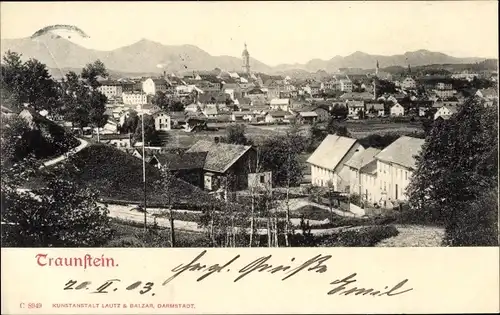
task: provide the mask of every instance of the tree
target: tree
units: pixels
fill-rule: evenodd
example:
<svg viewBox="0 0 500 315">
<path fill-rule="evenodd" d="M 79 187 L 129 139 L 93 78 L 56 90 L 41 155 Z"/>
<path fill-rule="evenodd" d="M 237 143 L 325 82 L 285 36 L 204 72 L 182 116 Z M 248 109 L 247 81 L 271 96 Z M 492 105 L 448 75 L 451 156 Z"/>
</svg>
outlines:
<svg viewBox="0 0 500 315">
<path fill-rule="evenodd" d="M 291 186 L 299 185 L 302 179 L 302 166 L 299 159 L 300 152 L 303 152 L 306 147 L 306 143 L 305 138 L 297 134 L 288 134 L 286 135 L 278 135 L 267 139 L 260 145 L 262 167 L 272 171 L 273 182 L 273 186 L 285 186 L 289 182 Z M 283 167 L 283 161 L 289 161 L 288 167 Z"/>
<path fill-rule="evenodd" d="M 139 119 L 137 112 L 133 111 L 131 112 L 130 112 L 129 116 L 125 118 L 124 123 L 121 125 L 120 130 L 121 133 L 135 133 L 136 130 L 140 122 Z"/>
<path fill-rule="evenodd" d="M 160 141 L 159 137 L 158 132 L 155 128 L 155 124 L 154 119 L 151 115 L 143 114 L 144 116 L 144 137 L 145 145 L 147 144 L 151 145 L 152 144 L 156 144 Z M 136 128 L 135 132 L 134 137 L 136 141 L 142 141 L 142 123 L 139 121 Z"/>
<path fill-rule="evenodd" d="M 348 110 L 347 106 L 338 104 L 335 104 L 332 109 L 331 111 L 331 115 L 336 119 L 340 120 L 344 120 L 347 118 L 348 114 Z"/>
<path fill-rule="evenodd" d="M 387 93 L 389 94 L 397 92 L 395 84 L 391 81 L 377 79 L 376 84 L 376 92 L 375 90 L 377 97 L 380 96 L 381 96 Z"/>
<path fill-rule="evenodd" d="M 418 219 L 443 224 L 446 229 L 446 243 L 453 246 L 484 245 L 496 245 L 498 241 L 498 226 L 490 221 L 497 222 L 498 210 L 498 202 L 489 207 L 483 207 L 487 202 L 494 200 L 489 192 L 497 190 L 498 168 L 498 138 L 497 108 L 492 107 L 486 108 L 482 100 L 474 96 L 466 101 L 455 115 L 446 121 L 436 121 L 430 133 L 427 137 L 421 153 L 417 160 L 417 167 L 408 189 L 410 204 L 415 211 L 411 213 Z"/>
<path fill-rule="evenodd" d="M 81 76 L 92 89 L 98 89 L 96 88 L 100 86 L 99 80 L 98 82 L 99 77 L 104 78 L 108 78 L 109 74 L 103 62 L 99 60 L 96 60 L 95 62 L 87 64 L 82 70 Z"/>
<path fill-rule="evenodd" d="M 160 178 L 156 184 L 159 189 L 166 204 L 167 208 L 167 215 L 169 219 L 170 227 L 170 241 L 171 247 L 176 247 L 175 229 L 174 218 L 174 213 L 172 210 L 173 205 L 171 197 L 172 195 L 172 186 L 175 182 L 175 177 L 171 173 L 168 167 L 168 165 L 164 165 L 161 169 L 160 174 Z"/>
<path fill-rule="evenodd" d="M 248 145 L 250 141 L 246 138 L 245 131 L 246 127 L 242 124 L 238 124 L 234 125 L 231 125 L 226 128 L 226 135 L 224 138 L 224 142 L 234 144 L 244 145 Z"/>
<path fill-rule="evenodd" d="M 97 90 L 98 82 L 95 76 L 98 71 L 103 71 L 99 62 L 97 66 L 89 63 L 84 70 L 86 77 L 84 82 L 75 72 L 69 72 L 66 76 L 65 80 L 62 84 L 62 94 L 61 96 L 64 107 L 63 114 L 66 120 L 70 121 L 80 128 L 86 127 L 90 125 L 97 128 L 99 138 L 99 129 L 104 126 L 108 118 L 105 114 L 106 109 L 105 105 L 107 101 L 106 96 Z"/>
<path fill-rule="evenodd" d="M 1 66 L 1 81 L 3 96 L 1 97 L 7 99 L 16 107 L 21 108 L 26 105 L 38 111 L 45 109 L 51 112 L 60 106 L 57 93 L 56 84 L 50 75 L 45 65 L 35 59 L 30 59 L 23 63 L 21 59 L 21 55 L 14 52 L 8 51 L 3 58 L 3 62 Z"/>
<path fill-rule="evenodd" d="M 99 142 L 99 129 L 103 127 L 106 123 L 108 118 L 105 114 L 106 109 L 105 105 L 107 102 L 107 97 L 96 89 L 101 85 L 98 80 L 100 76 L 102 78 L 107 78 L 109 74 L 104 64 L 99 60 L 97 60 L 93 63 L 87 64 L 82 70 L 81 78 L 82 78 L 90 88 L 88 103 L 86 103 L 90 123 L 97 129 L 97 136 Z"/>
<path fill-rule="evenodd" d="M 346 126 L 342 124 L 340 124 L 332 117 L 329 118 L 329 119 L 325 130 L 327 134 L 333 134 L 344 137 L 350 137 L 351 135 Z"/>
<path fill-rule="evenodd" d="M 3 231 L 2 241 L 6 246 L 23 247 L 96 247 L 104 245 L 111 237 L 112 233 L 107 208 L 97 203 L 97 193 L 91 189 L 80 187 L 74 183 L 63 179 L 60 173 L 55 172 L 47 175 L 43 188 L 26 191 L 17 190 L 34 175 L 41 173 L 31 159 L 26 159 L 15 167 L 6 169 L 2 168 L 2 222 L 8 223 L 9 228 Z"/>
<path fill-rule="evenodd" d="M 171 101 L 167 96 L 165 92 L 161 91 L 157 91 L 155 95 L 153 97 L 151 101 L 152 104 L 157 106 L 164 110 L 169 111 L 170 109 L 170 105 Z"/>
</svg>

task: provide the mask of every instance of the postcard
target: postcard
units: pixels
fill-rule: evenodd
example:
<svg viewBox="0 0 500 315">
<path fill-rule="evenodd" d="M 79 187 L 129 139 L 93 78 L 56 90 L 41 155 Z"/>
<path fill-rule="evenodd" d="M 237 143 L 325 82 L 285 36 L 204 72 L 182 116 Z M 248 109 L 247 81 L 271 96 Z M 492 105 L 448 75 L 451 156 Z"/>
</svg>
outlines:
<svg viewBox="0 0 500 315">
<path fill-rule="evenodd" d="M 99 2 L 1 2 L 1 11 L 1 284 L 2 314 L 238 314 L 499 313 L 498 118 L 498 5 L 497 1 L 173 2 Z"/>
</svg>

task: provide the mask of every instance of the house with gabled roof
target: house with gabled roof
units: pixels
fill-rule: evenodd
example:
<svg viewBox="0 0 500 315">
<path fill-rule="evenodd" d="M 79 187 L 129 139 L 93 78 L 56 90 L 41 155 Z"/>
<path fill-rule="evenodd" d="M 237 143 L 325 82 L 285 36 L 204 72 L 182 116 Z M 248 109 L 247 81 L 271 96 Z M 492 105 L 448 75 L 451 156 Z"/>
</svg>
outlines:
<svg viewBox="0 0 500 315">
<path fill-rule="evenodd" d="M 275 98 L 270 101 L 270 108 L 275 111 L 281 110 L 282 111 L 288 111 L 290 108 L 290 103 L 291 105 L 290 99 L 287 98 L 283 99 Z"/>
<path fill-rule="evenodd" d="M 216 191 L 220 189 L 227 191 L 245 190 L 248 186 L 248 174 L 255 170 L 256 153 L 252 146 L 238 145 L 235 144 L 221 143 L 219 138 L 215 137 L 214 141 L 200 140 L 187 150 L 186 153 L 201 152 L 206 152 L 206 158 L 203 166 L 204 178 L 204 189 L 211 191 Z"/>
<path fill-rule="evenodd" d="M 404 201 L 408 198 L 406 191 L 416 167 L 416 156 L 420 154 L 425 140 L 406 136 L 402 136 L 385 148 L 375 156 L 377 163 L 377 174 L 378 188 L 373 193 L 375 197 L 375 201 L 382 207 L 387 207 L 399 201 Z"/>
<path fill-rule="evenodd" d="M 269 111 L 265 116 L 265 122 L 268 123 L 281 123 L 286 122 L 286 116 L 291 114 L 285 111 Z"/>
<path fill-rule="evenodd" d="M 311 124 L 317 121 L 318 117 L 317 113 L 314 111 L 299 111 L 297 117 L 300 121 L 300 122 L 305 123 Z"/>
<path fill-rule="evenodd" d="M 154 153 L 148 162 L 150 164 L 158 168 L 167 170 L 176 177 L 184 180 L 193 185 L 203 188 L 203 170 L 205 162 L 207 156 L 207 152 L 173 152 L 162 152 Z"/>
<path fill-rule="evenodd" d="M 434 119 L 443 118 L 441 119 L 447 120 L 454 114 L 458 112 L 458 106 L 454 105 L 444 105 L 438 109 L 434 115 Z"/>
<path fill-rule="evenodd" d="M 329 134 L 312 154 L 307 161 L 311 168 L 311 181 L 312 185 L 326 187 L 330 186 L 334 191 L 347 192 L 350 190 L 350 184 L 349 169 L 345 167 L 345 163 L 356 155 L 361 154 L 365 149 L 356 139 Z"/>
<path fill-rule="evenodd" d="M 382 150 L 370 147 L 361 152 L 361 154 L 355 155 L 344 164 L 349 170 L 349 186 L 351 194 L 358 194 L 361 196 L 368 198 L 373 190 L 372 186 L 375 186 L 376 174 L 376 163 L 375 156 Z M 371 167 L 367 165 L 371 163 Z M 373 171 L 375 168 L 375 174 Z"/>
</svg>

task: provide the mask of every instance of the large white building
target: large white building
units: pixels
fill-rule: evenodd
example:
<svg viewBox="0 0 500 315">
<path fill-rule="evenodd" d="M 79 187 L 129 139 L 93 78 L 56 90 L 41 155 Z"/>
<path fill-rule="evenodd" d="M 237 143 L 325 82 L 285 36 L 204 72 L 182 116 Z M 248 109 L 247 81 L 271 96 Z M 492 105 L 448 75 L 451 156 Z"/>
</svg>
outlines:
<svg viewBox="0 0 500 315">
<path fill-rule="evenodd" d="M 123 90 L 122 86 L 119 82 L 111 81 L 104 81 L 100 82 L 101 85 L 96 89 L 99 91 L 103 94 L 109 99 L 111 99 L 122 96 Z"/>
<path fill-rule="evenodd" d="M 387 202 L 400 201 L 404 201 L 408 199 L 406 191 L 416 166 L 416 161 L 415 157 L 420 153 L 425 140 L 406 136 L 402 136 L 385 148 L 375 156 L 377 163 L 376 179 L 378 186 L 373 192 L 368 192 L 374 196 L 374 200 L 381 206 L 387 206 Z"/>
<path fill-rule="evenodd" d="M 165 92 L 170 84 L 164 79 L 155 79 L 149 78 L 142 82 L 142 91 L 148 95 L 152 95 L 156 94 L 156 92 L 160 91 Z"/>
<path fill-rule="evenodd" d="M 334 190 L 338 192 L 347 192 L 351 194 L 358 194 L 369 205 L 377 204 L 383 207 L 390 207 L 408 199 L 407 189 L 416 166 L 416 157 L 421 150 L 425 140 L 411 137 L 402 136 L 382 150 L 371 148 L 365 149 L 354 139 L 332 135 L 328 135 L 307 161 L 311 166 L 311 179 L 312 185 L 326 187 L 330 186 Z"/>
<path fill-rule="evenodd" d="M 345 165 L 346 162 L 356 155 L 360 154 L 364 151 L 364 147 L 358 143 L 356 139 L 334 135 L 328 135 L 308 159 L 307 163 L 311 165 L 311 181 L 313 185 L 327 187 L 331 185 L 332 189 L 338 191 L 348 191 L 350 183 L 350 175 L 349 170 Z"/>
<path fill-rule="evenodd" d="M 348 93 L 352 92 L 353 88 L 353 85 L 351 80 L 347 79 L 341 79 L 340 82 L 340 90 L 345 92 Z"/>
<path fill-rule="evenodd" d="M 139 92 L 123 92 L 122 94 L 122 98 L 123 104 L 130 105 L 135 105 L 146 104 L 147 102 L 147 96 L 145 93 Z"/>
</svg>

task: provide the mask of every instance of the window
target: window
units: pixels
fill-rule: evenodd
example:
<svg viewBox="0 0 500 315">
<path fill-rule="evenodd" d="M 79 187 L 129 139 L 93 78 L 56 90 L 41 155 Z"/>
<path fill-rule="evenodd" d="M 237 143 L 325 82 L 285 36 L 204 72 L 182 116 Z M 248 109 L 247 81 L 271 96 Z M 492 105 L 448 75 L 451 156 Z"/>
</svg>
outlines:
<svg viewBox="0 0 500 315">
<path fill-rule="evenodd" d="M 408 178 L 408 176 L 406 175 L 408 175 L 406 170 L 405 173 L 405 180 L 409 179 Z"/>
<path fill-rule="evenodd" d="M 260 183 L 265 183 L 265 177 L 266 176 L 262 175 L 260 177 Z"/>
</svg>

